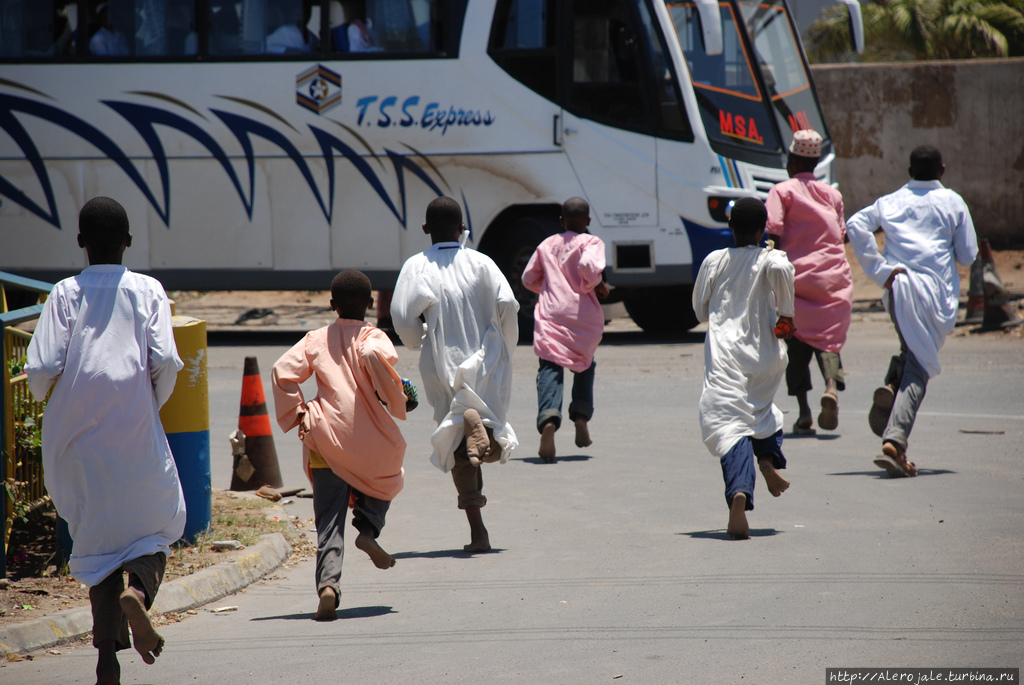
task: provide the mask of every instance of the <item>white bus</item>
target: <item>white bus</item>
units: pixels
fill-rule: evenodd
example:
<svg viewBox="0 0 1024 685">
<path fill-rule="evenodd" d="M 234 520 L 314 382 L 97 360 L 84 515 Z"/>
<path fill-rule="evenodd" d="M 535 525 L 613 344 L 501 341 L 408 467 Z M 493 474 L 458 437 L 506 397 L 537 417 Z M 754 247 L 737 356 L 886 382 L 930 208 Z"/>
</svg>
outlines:
<svg viewBox="0 0 1024 685">
<path fill-rule="evenodd" d="M 695 324 L 688 292 L 705 254 L 730 243 L 725 205 L 739 195 L 765 196 L 772 184 L 786 177 L 784 152 L 795 129 L 813 126 L 827 139 L 818 176 L 834 182 L 832 146 L 786 0 L 367 0 L 0 0 L 0 269 L 50 282 L 78 271 L 86 261 L 74 238 L 79 207 L 92 196 L 109 195 L 127 207 L 135 239 L 125 265 L 160 279 L 167 289 L 323 289 L 341 268 L 361 268 L 379 290 L 391 288 L 405 259 L 429 245 L 420 227 L 426 203 L 444 193 L 462 202 L 473 246 L 496 259 L 524 303 L 524 324 L 531 325 L 532 298 L 517 277 L 538 241 L 556 231 L 559 203 L 576 194 L 591 202 L 594 232 L 607 244 L 608 279 L 636 322 L 648 331 L 681 331 Z"/>
</svg>

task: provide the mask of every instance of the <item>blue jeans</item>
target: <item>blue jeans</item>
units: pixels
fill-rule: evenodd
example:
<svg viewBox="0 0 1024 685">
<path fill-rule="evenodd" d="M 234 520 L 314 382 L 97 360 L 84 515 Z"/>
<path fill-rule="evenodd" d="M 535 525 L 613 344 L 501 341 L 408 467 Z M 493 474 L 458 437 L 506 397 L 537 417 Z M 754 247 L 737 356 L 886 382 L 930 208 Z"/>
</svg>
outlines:
<svg viewBox="0 0 1024 685">
<path fill-rule="evenodd" d="M 561 411 L 563 395 L 564 367 L 541 358 L 537 378 L 538 406 L 537 428 L 540 433 L 545 423 L 550 422 L 554 423 L 556 430 L 560 427 L 562 415 Z M 569 408 L 569 417 L 573 422 L 577 419 L 590 420 L 593 415 L 593 392 L 596 362 L 592 362 L 591 366 L 583 372 L 574 372 L 571 402 Z"/>
<path fill-rule="evenodd" d="M 721 459 L 721 463 L 725 485 L 725 494 L 727 506 L 731 506 L 733 495 L 742 492 L 747 496 L 745 509 L 749 511 L 754 509 L 753 496 L 756 477 L 754 466 L 754 459 L 769 458 L 776 469 L 785 469 L 786 460 L 781 450 L 784 432 L 780 430 L 771 436 L 761 439 L 748 436 L 741 438 Z"/>
</svg>

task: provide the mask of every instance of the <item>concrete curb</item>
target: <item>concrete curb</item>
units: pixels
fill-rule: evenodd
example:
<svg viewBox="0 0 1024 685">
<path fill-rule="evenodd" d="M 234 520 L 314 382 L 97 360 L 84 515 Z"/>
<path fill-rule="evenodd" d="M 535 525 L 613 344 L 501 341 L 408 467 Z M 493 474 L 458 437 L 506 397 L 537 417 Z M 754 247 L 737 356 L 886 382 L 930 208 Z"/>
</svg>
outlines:
<svg viewBox="0 0 1024 685">
<path fill-rule="evenodd" d="M 162 585 L 151 611 L 156 614 L 185 611 L 214 601 L 238 591 L 278 568 L 291 553 L 291 545 L 280 532 L 262 536 L 259 543 L 238 553 L 229 560 L 199 571 L 194 574 L 169 581 Z M 0 629 L 0 658 L 9 653 L 23 653 L 45 648 L 76 639 L 92 631 L 92 609 L 88 605 Z"/>
</svg>

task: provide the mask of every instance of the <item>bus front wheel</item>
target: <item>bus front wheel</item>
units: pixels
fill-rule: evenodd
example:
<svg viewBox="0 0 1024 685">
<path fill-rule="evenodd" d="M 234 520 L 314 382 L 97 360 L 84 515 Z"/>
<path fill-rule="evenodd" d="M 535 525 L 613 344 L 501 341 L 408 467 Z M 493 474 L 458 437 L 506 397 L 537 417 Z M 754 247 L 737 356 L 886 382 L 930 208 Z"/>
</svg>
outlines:
<svg viewBox="0 0 1024 685">
<path fill-rule="evenodd" d="M 659 335 L 680 335 L 695 327 L 699 322 L 692 308 L 692 285 L 678 285 L 637 289 L 626 296 L 623 301 L 627 312 L 635 323 L 647 333 Z"/>
</svg>

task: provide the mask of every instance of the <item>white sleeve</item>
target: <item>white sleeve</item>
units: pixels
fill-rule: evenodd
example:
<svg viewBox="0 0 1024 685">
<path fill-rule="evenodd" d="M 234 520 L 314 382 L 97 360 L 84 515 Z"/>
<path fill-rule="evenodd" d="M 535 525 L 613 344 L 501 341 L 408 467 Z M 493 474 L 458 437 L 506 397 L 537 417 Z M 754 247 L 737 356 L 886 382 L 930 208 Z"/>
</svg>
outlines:
<svg viewBox="0 0 1024 685">
<path fill-rule="evenodd" d="M 420 348 L 426 335 L 426 324 L 420 317 L 429 306 L 436 303 L 436 299 L 423 282 L 423 276 L 410 260 L 403 266 L 397 281 L 391 304 L 391 315 L 394 329 L 406 347 L 414 350 Z"/>
<path fill-rule="evenodd" d="M 954 227 L 953 237 L 954 255 L 957 262 L 963 266 L 968 266 L 974 262 L 979 252 L 976 232 L 970 212 L 965 202 L 961 198 L 960 203 L 962 213 L 958 225 Z"/>
<path fill-rule="evenodd" d="M 881 217 L 877 201 L 872 205 L 861 210 L 852 216 L 846 223 L 847 234 L 860 264 L 867 275 L 879 285 L 884 285 L 895 266 L 889 265 L 879 252 L 877 243 L 874 236 L 874 231 L 882 226 Z"/>
<path fill-rule="evenodd" d="M 63 292 L 58 284 L 52 290 L 45 303 L 27 351 L 27 360 L 25 371 L 28 377 L 30 391 L 37 401 L 43 401 L 53 384 L 63 372 L 66 361 L 70 334 L 70 326 Z"/>
<path fill-rule="evenodd" d="M 713 277 L 718 260 L 716 255 L 712 253 L 702 263 L 693 289 L 692 300 L 693 309 L 699 322 L 709 322 L 709 305 L 714 286 L 714 281 Z"/>
<path fill-rule="evenodd" d="M 149 350 L 148 354 L 149 368 L 158 407 L 162 406 L 172 394 L 178 373 L 184 365 L 177 353 L 173 332 L 173 322 L 169 302 L 165 294 L 161 291 L 155 294 L 153 305 L 154 309 L 149 322 Z"/>
</svg>

